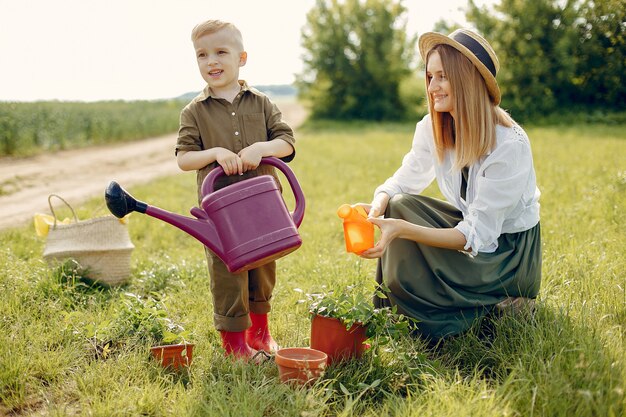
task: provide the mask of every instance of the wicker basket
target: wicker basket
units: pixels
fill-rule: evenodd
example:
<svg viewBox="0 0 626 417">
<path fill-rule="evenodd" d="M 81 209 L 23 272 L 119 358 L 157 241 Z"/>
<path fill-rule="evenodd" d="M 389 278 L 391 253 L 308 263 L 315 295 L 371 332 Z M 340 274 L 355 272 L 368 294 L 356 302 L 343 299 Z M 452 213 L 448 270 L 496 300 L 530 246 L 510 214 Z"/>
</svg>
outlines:
<svg viewBox="0 0 626 417">
<path fill-rule="evenodd" d="M 55 263 L 70 259 L 76 260 L 85 271 L 89 278 L 111 286 L 123 284 L 128 278 L 130 274 L 130 268 L 131 254 L 134 247 L 130 239 L 127 226 L 114 216 L 105 216 L 82 221 L 78 220 L 72 207 L 59 196 L 52 194 L 48 198 L 51 211 L 55 219 L 55 223 L 49 230 L 44 250 L 43 257 L 50 263 Z M 60 199 L 71 209 L 74 216 L 75 222 L 68 224 L 61 224 L 56 222 L 57 218 L 51 203 L 52 196 Z"/>
</svg>

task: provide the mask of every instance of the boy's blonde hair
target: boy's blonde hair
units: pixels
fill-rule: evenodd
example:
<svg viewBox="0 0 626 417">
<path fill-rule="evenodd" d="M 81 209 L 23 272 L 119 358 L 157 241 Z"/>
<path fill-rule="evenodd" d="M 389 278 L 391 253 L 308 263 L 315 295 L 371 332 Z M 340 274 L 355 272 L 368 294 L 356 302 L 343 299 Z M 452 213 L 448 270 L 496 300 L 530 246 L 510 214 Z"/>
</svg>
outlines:
<svg viewBox="0 0 626 417">
<path fill-rule="evenodd" d="M 435 111 L 433 103 L 429 96 L 428 104 L 432 122 L 438 159 L 442 161 L 447 150 L 455 150 L 455 158 L 454 167 L 458 169 L 471 165 L 496 147 L 496 125 L 511 127 L 516 122 L 503 110 L 492 102 L 484 79 L 472 62 L 451 46 L 441 44 L 434 47 L 428 54 L 428 58 L 434 50 L 439 53 L 444 71 L 452 88 L 456 120 L 448 113 L 442 113 Z M 428 90 L 428 79 L 426 79 L 426 87 Z"/>
<path fill-rule="evenodd" d="M 192 42 L 194 42 L 201 37 L 205 35 L 215 33 L 221 30 L 226 29 L 230 31 L 234 41 L 241 51 L 243 51 L 243 38 L 241 33 L 237 27 L 233 24 L 229 22 L 225 22 L 220 20 L 208 20 L 198 24 L 194 27 L 191 34 L 191 38 Z"/>
</svg>

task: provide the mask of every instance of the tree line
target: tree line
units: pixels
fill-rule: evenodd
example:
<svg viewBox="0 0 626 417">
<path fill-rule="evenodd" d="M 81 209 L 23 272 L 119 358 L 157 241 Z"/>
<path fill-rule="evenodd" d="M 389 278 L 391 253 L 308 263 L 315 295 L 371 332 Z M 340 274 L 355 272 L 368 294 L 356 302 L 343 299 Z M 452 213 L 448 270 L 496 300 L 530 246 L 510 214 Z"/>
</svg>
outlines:
<svg viewBox="0 0 626 417">
<path fill-rule="evenodd" d="M 585 115 L 626 112 L 626 84 L 623 80 L 626 69 L 626 2 L 619 0 L 501 0 L 489 8 L 478 6 L 470 0 L 465 11 L 467 21 L 492 43 L 502 65 L 498 78 L 503 94 L 502 107 L 510 111 L 517 120 L 524 120 L 568 113 Z M 303 71 L 296 80 L 301 96 L 311 103 L 312 118 L 383 120 L 412 118 L 424 112 L 423 63 L 417 60 L 415 53 L 417 35 L 407 35 L 407 11 L 400 0 L 318 0 L 307 16 L 307 22 L 302 31 L 302 44 L 305 50 Z M 452 22 L 433 22 L 433 30 L 447 33 L 456 28 Z"/>
</svg>

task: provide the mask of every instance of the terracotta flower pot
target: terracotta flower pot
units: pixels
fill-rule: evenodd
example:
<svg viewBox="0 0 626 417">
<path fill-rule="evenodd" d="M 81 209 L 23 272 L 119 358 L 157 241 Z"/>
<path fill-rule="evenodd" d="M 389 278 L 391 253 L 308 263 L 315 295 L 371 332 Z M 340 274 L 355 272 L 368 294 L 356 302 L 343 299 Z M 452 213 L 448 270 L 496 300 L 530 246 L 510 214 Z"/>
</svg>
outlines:
<svg viewBox="0 0 626 417">
<path fill-rule="evenodd" d="M 338 319 L 315 315 L 311 324 L 311 348 L 319 350 L 327 354 L 329 364 L 348 359 L 361 357 L 365 347 L 364 342 L 367 338 L 366 332 L 368 327 L 356 323 L 349 329 Z"/>
<path fill-rule="evenodd" d="M 192 360 L 194 344 L 185 343 L 187 344 L 178 344 L 157 346 L 151 347 L 151 353 L 154 358 L 160 361 L 160 362 L 163 367 L 178 370 L 182 368 L 187 367 L 191 364 Z"/>
<path fill-rule="evenodd" d="M 318 350 L 307 348 L 295 348 L 284 348 L 277 351 L 275 357 L 275 361 L 278 367 L 280 379 L 283 382 L 303 385 L 312 383 L 323 375 L 327 362 L 327 354 Z"/>
</svg>

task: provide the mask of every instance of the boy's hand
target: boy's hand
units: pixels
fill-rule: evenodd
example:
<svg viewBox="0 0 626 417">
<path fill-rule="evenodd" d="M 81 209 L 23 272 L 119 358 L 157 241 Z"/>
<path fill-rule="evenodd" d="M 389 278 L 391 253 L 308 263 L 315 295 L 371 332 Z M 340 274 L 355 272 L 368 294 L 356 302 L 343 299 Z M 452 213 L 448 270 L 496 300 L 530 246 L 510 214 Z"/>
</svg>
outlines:
<svg viewBox="0 0 626 417">
<path fill-rule="evenodd" d="M 243 174 L 243 167 L 241 158 L 233 152 L 222 147 L 217 153 L 216 158 L 217 163 L 222 167 L 226 175 Z"/>
<path fill-rule="evenodd" d="M 250 170 L 256 169 L 259 165 L 263 154 L 260 146 L 261 142 L 257 142 L 241 150 L 238 154 L 242 163 L 243 172 Z"/>
</svg>

